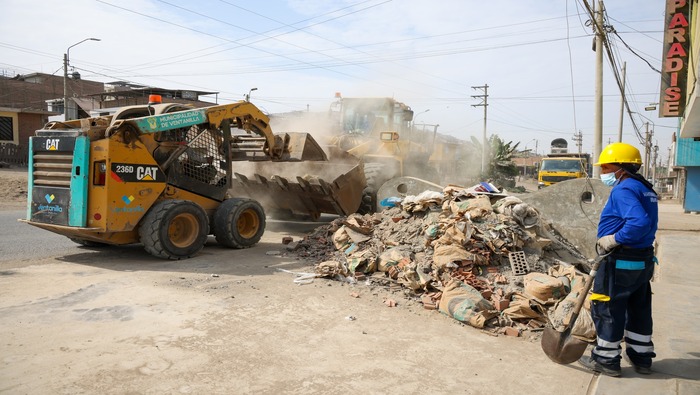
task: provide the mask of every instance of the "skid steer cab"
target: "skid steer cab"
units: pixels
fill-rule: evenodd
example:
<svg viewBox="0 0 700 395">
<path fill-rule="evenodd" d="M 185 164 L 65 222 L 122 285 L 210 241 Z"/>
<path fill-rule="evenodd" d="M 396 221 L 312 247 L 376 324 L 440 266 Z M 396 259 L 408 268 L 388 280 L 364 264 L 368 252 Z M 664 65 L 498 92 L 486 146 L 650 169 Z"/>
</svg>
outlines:
<svg viewBox="0 0 700 395">
<path fill-rule="evenodd" d="M 232 158 L 236 141 L 231 132 L 233 128 L 260 135 L 260 153 L 269 160 L 285 160 L 285 138 L 272 134 L 268 126 L 268 118 L 248 101 L 233 104 L 194 109 L 178 104 L 160 104 L 122 108 L 115 115 L 64 122 L 51 122 L 29 139 L 29 183 L 27 215 L 23 222 L 66 236 L 77 243 L 89 246 L 114 245 L 141 243 L 150 254 L 160 258 L 179 259 L 192 257 L 202 249 L 209 235 L 213 234 L 219 244 L 234 248 L 252 247 L 261 239 L 265 229 L 265 211 L 256 200 L 236 196 L 232 186 Z"/>
</svg>

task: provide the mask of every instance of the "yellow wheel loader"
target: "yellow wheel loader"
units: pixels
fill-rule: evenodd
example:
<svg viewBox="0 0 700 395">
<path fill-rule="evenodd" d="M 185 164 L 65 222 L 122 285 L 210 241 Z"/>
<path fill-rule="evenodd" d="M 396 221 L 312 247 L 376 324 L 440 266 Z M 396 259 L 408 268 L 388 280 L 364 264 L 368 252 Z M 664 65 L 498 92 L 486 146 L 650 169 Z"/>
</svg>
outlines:
<svg viewBox="0 0 700 395">
<path fill-rule="evenodd" d="M 28 208 L 24 222 L 63 235 L 80 244 L 96 246 L 105 244 L 118 245 L 141 243 L 150 254 L 161 258 L 178 259 L 191 257 L 202 249 L 209 235 L 213 234 L 219 244 L 234 248 L 250 247 L 259 241 L 265 229 L 265 208 L 318 218 L 321 213 L 345 215 L 357 211 L 366 181 L 359 164 L 330 164 L 325 154 L 313 138 L 305 133 L 274 134 L 269 126 L 269 118 L 249 101 L 240 102 L 195 109 L 179 104 L 153 104 L 122 108 L 112 115 L 64 122 L 51 122 L 30 138 Z"/>
<path fill-rule="evenodd" d="M 339 127 L 338 134 L 331 139 L 329 149 L 332 161 L 341 161 L 347 158 L 357 158 L 363 162 L 365 176 L 367 183 L 363 193 L 363 199 L 358 211 L 362 213 L 374 212 L 380 210 L 378 192 L 382 187 L 392 185 L 392 190 L 385 191 L 390 195 L 397 196 L 421 192 L 426 189 L 440 190 L 440 175 L 430 159 L 433 154 L 434 138 L 428 139 L 425 133 L 419 133 L 411 124 L 414 114 L 410 107 L 392 98 L 342 98 L 338 96 L 338 100 L 331 106 L 331 114 L 336 118 L 335 122 Z"/>
</svg>

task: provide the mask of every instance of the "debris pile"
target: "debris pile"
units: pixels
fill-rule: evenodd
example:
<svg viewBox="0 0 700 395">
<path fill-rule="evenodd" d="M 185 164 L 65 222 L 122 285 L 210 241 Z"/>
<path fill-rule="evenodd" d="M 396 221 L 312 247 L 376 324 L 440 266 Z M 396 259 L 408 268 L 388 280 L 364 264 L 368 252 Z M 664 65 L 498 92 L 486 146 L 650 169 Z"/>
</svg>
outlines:
<svg viewBox="0 0 700 395">
<path fill-rule="evenodd" d="M 491 332 L 517 336 L 538 332 L 549 322 L 562 330 L 568 321 L 572 304 L 584 278 L 568 261 L 575 261 L 583 268 L 584 257 L 557 234 L 535 208 L 516 197 L 448 185 L 442 193 L 430 191 L 390 201 L 395 206 L 371 215 L 354 214 L 337 219 L 308 235 L 293 248 L 299 257 L 318 262 L 315 269 L 317 276 L 394 288 L 400 284 L 406 296 L 418 300 L 427 309 L 437 310 L 459 321 Z M 587 324 L 573 332 L 584 337 L 591 335 Z"/>
</svg>

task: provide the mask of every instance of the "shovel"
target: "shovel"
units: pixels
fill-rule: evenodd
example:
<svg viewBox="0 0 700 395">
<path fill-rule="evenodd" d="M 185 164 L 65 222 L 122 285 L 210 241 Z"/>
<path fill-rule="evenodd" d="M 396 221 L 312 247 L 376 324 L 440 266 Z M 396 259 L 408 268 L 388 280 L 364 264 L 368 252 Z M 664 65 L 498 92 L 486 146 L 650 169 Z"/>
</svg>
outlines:
<svg viewBox="0 0 700 395">
<path fill-rule="evenodd" d="M 577 299 L 570 319 L 567 328 L 562 333 L 550 327 L 545 327 L 541 341 L 542 349 L 549 358 L 556 363 L 561 364 L 569 364 L 579 359 L 584 353 L 588 345 L 588 343 L 571 336 L 571 331 L 579 315 L 579 313 L 591 288 L 594 278 L 602 261 L 608 254 L 598 256 L 591 269 L 590 274 L 586 276 L 584 285 Z"/>
</svg>

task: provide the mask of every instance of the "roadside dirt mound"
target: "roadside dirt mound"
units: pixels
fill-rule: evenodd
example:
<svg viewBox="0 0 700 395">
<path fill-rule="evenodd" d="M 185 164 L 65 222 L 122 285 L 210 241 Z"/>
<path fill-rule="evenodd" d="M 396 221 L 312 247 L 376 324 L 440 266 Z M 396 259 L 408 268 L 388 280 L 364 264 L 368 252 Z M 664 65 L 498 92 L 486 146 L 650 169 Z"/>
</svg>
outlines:
<svg viewBox="0 0 700 395">
<path fill-rule="evenodd" d="M 27 169 L 22 169 L 14 168 L 12 169 L 0 169 L 0 185 L 3 185 L 0 189 L 0 209 L 15 209 L 25 207 L 27 200 Z"/>
</svg>

